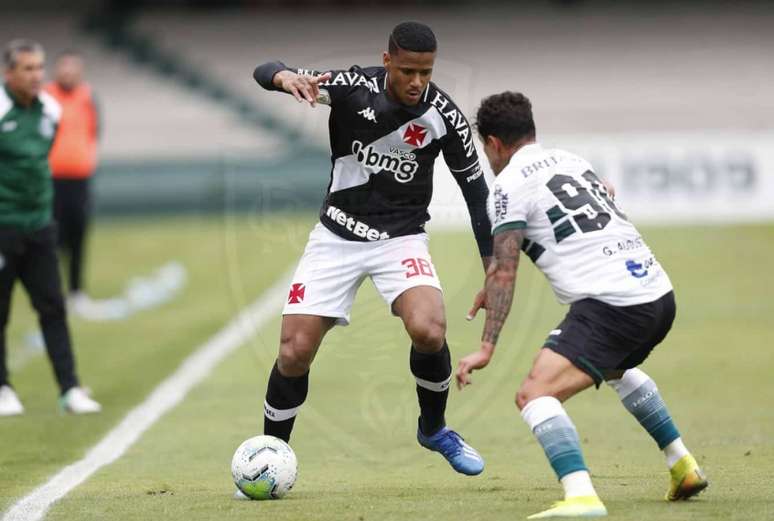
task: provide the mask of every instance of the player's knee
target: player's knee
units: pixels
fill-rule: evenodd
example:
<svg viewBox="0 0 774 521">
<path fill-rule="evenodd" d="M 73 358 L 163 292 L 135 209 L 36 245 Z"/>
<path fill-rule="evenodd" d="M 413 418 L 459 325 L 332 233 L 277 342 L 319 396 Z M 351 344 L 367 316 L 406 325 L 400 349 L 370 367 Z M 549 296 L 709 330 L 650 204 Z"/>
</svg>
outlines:
<svg viewBox="0 0 774 521">
<path fill-rule="evenodd" d="M 315 347 L 311 338 L 307 335 L 301 332 L 296 332 L 288 334 L 284 334 L 281 338 L 278 360 L 278 367 L 282 375 L 290 377 L 300 376 L 306 373 L 310 367 Z"/>
<path fill-rule="evenodd" d="M 534 384 L 534 382 L 527 378 L 522 384 L 516 394 L 515 399 L 516 405 L 519 410 L 523 410 L 526 405 L 531 401 L 546 394 Z"/>
<path fill-rule="evenodd" d="M 442 318 L 434 318 L 428 319 L 424 317 L 419 319 L 410 321 L 406 324 L 406 328 L 416 349 L 421 352 L 435 352 L 441 349 L 444 345 L 446 334 L 446 321 Z"/>
<path fill-rule="evenodd" d="M 521 412 L 530 400 L 528 393 L 524 392 L 520 387 L 515 396 L 515 403 L 517 407 Z"/>
</svg>

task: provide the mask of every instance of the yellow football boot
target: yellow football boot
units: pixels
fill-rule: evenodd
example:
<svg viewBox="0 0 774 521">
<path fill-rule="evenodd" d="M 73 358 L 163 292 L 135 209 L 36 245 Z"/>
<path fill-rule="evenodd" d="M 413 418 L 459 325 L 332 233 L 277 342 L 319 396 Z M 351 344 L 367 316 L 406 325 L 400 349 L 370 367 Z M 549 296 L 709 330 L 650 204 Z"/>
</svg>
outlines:
<svg viewBox="0 0 774 521">
<path fill-rule="evenodd" d="M 541 519 L 557 517 L 601 517 L 607 515 L 607 511 L 604 505 L 597 496 L 578 496 L 555 502 L 550 509 L 531 515 L 526 519 Z"/>
<path fill-rule="evenodd" d="M 668 501 L 686 500 L 698 494 L 708 486 L 708 481 L 692 455 L 688 454 L 680 459 L 670 470 L 671 478 L 671 484 L 665 498 Z"/>
</svg>

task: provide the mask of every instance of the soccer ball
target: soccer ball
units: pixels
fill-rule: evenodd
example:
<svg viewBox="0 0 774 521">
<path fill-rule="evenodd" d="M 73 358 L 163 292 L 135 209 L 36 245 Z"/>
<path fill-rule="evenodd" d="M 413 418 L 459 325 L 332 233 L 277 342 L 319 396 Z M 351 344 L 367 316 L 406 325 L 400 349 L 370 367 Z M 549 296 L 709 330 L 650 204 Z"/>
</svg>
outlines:
<svg viewBox="0 0 774 521">
<path fill-rule="evenodd" d="M 255 500 L 278 499 L 284 496 L 294 485 L 297 475 L 297 459 L 295 453 L 287 443 L 273 436 L 262 435 L 250 438 L 243 442 L 237 449 L 232 460 L 231 469 L 234 482 L 240 491 L 248 497 Z"/>
</svg>

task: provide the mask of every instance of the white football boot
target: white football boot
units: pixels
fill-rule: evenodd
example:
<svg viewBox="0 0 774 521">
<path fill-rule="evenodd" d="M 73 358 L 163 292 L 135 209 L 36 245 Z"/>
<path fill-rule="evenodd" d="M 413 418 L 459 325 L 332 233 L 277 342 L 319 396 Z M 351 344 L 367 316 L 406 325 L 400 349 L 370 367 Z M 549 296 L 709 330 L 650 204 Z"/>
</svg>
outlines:
<svg viewBox="0 0 774 521">
<path fill-rule="evenodd" d="M 248 501 L 252 499 L 250 498 L 244 494 L 241 490 L 237 488 L 233 495 L 233 499 L 238 500 L 246 500 Z"/>
<path fill-rule="evenodd" d="M 63 412 L 74 414 L 84 414 L 97 413 L 101 411 L 101 405 L 90 397 L 88 392 L 83 387 L 73 387 L 66 392 L 59 400 L 60 407 Z"/>
<path fill-rule="evenodd" d="M 0 386 L 0 416 L 8 416 L 19 415 L 24 412 L 24 408 L 13 388 L 7 385 Z"/>
</svg>

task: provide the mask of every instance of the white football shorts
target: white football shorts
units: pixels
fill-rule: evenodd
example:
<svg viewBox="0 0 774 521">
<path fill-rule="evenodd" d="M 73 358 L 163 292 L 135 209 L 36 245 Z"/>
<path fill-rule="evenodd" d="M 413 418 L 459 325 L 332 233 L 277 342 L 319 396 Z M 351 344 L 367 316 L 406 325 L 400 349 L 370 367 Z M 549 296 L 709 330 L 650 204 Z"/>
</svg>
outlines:
<svg viewBox="0 0 774 521">
<path fill-rule="evenodd" d="M 304 314 L 336 318 L 337 325 L 349 325 L 350 313 L 356 293 L 364 279 L 370 278 L 378 291 L 391 309 L 394 301 L 409 288 L 420 286 L 429 286 L 442 290 L 429 253 L 429 240 L 426 233 L 403 236 L 379 241 L 365 242 L 352 241 L 341 238 L 318 223 L 309 235 L 309 240 L 293 277 L 283 315 Z"/>
</svg>

